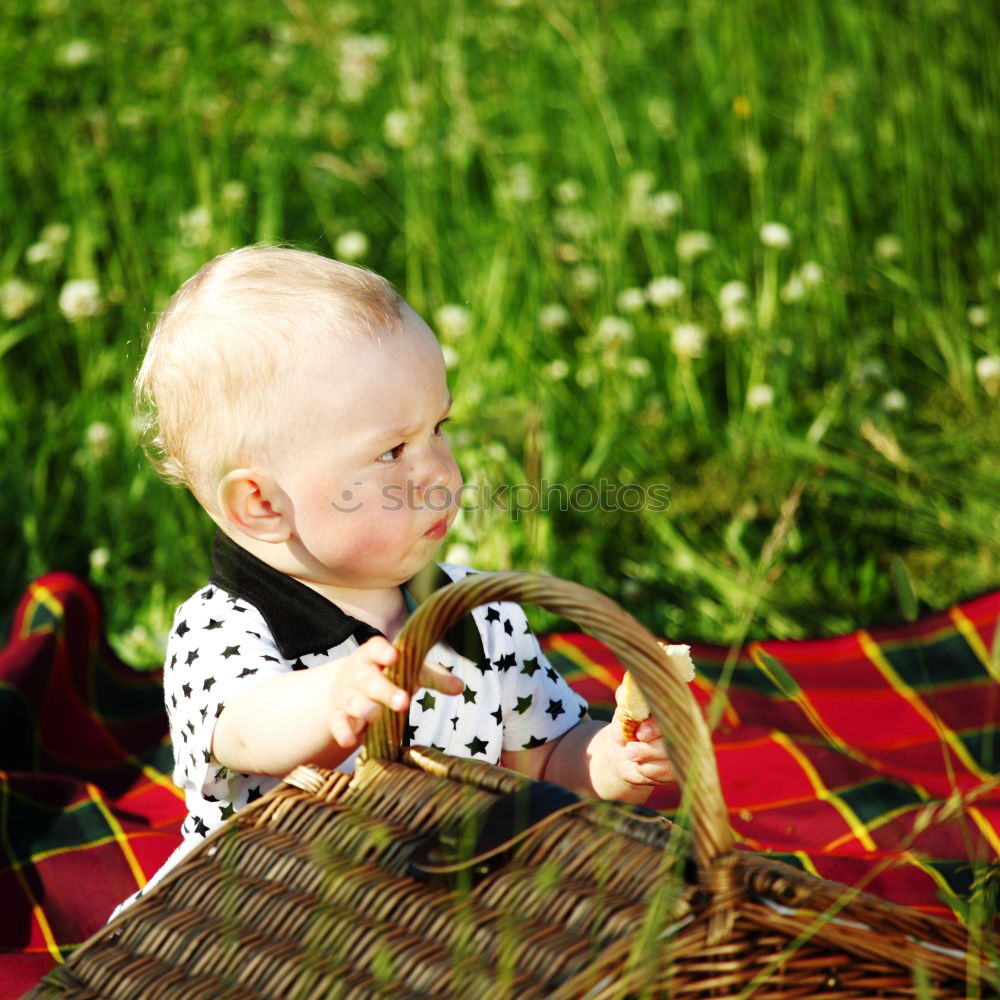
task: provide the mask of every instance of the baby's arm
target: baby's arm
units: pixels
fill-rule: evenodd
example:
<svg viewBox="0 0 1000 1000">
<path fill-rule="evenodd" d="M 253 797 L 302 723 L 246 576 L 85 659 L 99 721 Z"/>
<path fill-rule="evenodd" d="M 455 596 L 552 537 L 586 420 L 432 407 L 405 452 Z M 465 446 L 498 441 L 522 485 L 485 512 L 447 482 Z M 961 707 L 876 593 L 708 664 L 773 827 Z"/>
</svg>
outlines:
<svg viewBox="0 0 1000 1000">
<path fill-rule="evenodd" d="M 282 777 L 299 764 L 311 763 L 335 768 L 360 745 L 366 727 L 383 705 L 402 713 L 409 707 L 409 695 L 387 679 L 382 670 L 396 662 L 398 652 L 386 639 L 374 637 L 347 656 L 309 669 L 278 674 L 245 689 L 229 701 L 217 719 L 212 740 L 212 757 L 233 771 Z M 462 692 L 462 681 L 436 665 L 424 664 L 420 684 L 450 695 Z"/>
</svg>

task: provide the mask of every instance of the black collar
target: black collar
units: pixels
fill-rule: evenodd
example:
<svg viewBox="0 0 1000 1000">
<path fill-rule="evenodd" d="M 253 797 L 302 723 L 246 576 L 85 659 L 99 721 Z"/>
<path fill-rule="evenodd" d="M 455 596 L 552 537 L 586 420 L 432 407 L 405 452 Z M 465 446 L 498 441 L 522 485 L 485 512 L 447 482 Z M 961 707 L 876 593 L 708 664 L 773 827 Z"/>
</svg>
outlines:
<svg viewBox="0 0 1000 1000">
<path fill-rule="evenodd" d="M 213 550 L 211 582 L 235 597 L 246 600 L 260 611 L 283 657 L 292 661 L 304 655 L 324 652 L 338 646 L 353 636 L 359 644 L 382 633 L 372 626 L 353 617 L 314 590 L 270 566 L 237 544 L 222 531 L 217 531 Z M 485 659 L 481 637 L 470 616 L 460 621 L 447 632 L 445 639 L 457 652 L 476 662 Z M 452 579 L 439 567 L 433 590 L 445 585 Z"/>
</svg>

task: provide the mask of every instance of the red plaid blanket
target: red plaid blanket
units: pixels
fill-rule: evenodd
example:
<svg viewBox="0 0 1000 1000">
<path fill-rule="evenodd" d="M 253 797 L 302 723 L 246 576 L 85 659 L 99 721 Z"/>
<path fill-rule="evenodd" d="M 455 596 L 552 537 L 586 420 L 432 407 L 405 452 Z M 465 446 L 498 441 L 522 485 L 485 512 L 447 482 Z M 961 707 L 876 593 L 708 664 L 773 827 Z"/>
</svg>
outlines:
<svg viewBox="0 0 1000 1000">
<path fill-rule="evenodd" d="M 750 645 L 731 659 L 721 646 L 695 646 L 696 696 L 710 713 L 718 711 L 714 739 L 724 793 L 734 829 L 745 848 L 771 852 L 821 875 L 936 914 L 952 915 L 942 896 L 959 905 L 972 895 L 973 859 L 998 869 L 1000 794 L 993 779 L 1000 750 L 1000 677 L 991 656 L 1000 608 L 1000 591 L 912 625 L 811 642 L 770 642 Z M 177 843 L 183 803 L 171 783 L 159 673 L 139 673 L 121 663 L 104 642 L 100 609 L 94 593 L 76 577 L 56 572 L 33 583 L 15 613 L 10 640 L 0 659 L 0 999 L 18 996 L 102 925 L 116 904 L 146 882 Z M 599 714 L 609 710 L 621 668 L 602 645 L 585 636 L 560 632 L 544 639 L 550 657 Z M 663 790 L 652 804 L 672 810 L 675 796 Z"/>
</svg>

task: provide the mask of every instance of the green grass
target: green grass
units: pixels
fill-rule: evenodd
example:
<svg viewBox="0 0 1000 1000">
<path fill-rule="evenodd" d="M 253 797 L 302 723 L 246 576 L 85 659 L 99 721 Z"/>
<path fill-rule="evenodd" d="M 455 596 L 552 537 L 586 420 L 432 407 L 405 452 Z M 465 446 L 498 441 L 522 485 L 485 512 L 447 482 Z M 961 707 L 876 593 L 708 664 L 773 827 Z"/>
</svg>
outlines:
<svg viewBox="0 0 1000 1000">
<path fill-rule="evenodd" d="M 216 251 L 258 240 L 282 240 L 330 254 L 351 230 L 368 237 L 362 262 L 387 275 L 431 322 L 448 303 L 468 311 L 468 332 L 442 335 L 453 356 L 454 448 L 470 483 L 574 490 L 592 484 L 670 489 L 668 510 L 559 510 L 466 512 L 453 538 L 480 568 L 532 567 L 580 580 L 624 600 L 652 630 L 675 638 L 826 635 L 901 616 L 892 569 L 902 567 L 919 609 L 939 608 L 1000 582 L 999 388 L 977 379 L 976 360 L 1000 354 L 1000 233 L 997 229 L 1000 23 L 988 5 L 942 0 L 875 3 L 624 2 L 450 2 L 187 4 L 8 0 L 1 9 L 0 282 L 24 281 L 37 300 L 0 326 L 0 444 L 5 460 L 3 608 L 8 611 L 28 579 L 55 566 L 93 573 L 120 647 L 135 659 L 152 662 L 174 606 L 205 578 L 210 526 L 187 496 L 158 483 L 136 449 L 128 394 L 150 319 L 180 282 Z M 96 315 L 71 323 L 58 306 L 66 281 L 97 280 L 102 302 Z M 642 304 L 632 292 L 666 276 L 684 284 L 669 305 Z M 680 358 L 672 347 L 677 324 L 695 324 L 704 335 L 700 357 Z M 691 261 L 678 252 L 679 235 L 707 232 L 711 249 Z M 758 232 L 769 221 L 788 227 L 788 247 L 765 247 Z M 719 291 L 741 281 L 746 301 L 723 314 Z M 563 324 L 539 323 L 549 304 L 564 305 Z"/>
</svg>

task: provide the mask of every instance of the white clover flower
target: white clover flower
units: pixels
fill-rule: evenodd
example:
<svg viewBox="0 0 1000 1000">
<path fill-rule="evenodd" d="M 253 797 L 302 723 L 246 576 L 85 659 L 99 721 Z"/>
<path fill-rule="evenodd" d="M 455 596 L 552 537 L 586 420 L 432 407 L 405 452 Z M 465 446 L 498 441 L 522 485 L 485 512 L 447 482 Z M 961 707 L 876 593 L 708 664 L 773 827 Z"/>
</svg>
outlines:
<svg viewBox="0 0 1000 1000">
<path fill-rule="evenodd" d="M 662 137 L 672 137 L 676 132 L 676 120 L 673 106 L 670 101 L 665 98 L 652 98 L 647 105 L 647 115 L 654 128 Z"/>
<path fill-rule="evenodd" d="M 901 390 L 894 388 L 887 391 L 882 398 L 882 406 L 885 411 L 889 413 L 896 413 L 904 411 L 907 406 L 907 397 Z"/>
<path fill-rule="evenodd" d="M 721 323 L 723 328 L 727 333 L 734 334 L 742 331 L 749 327 L 751 320 L 749 312 L 741 305 L 733 305 L 722 310 L 721 319 Z"/>
<path fill-rule="evenodd" d="M 102 546 L 92 550 L 89 555 L 89 561 L 90 569 L 93 574 L 98 575 L 106 568 L 110 561 L 110 550 L 106 547 Z"/>
<path fill-rule="evenodd" d="M 247 199 L 248 193 L 247 186 L 241 181 L 233 179 L 228 181 L 222 186 L 221 193 L 221 199 L 224 206 L 228 209 L 237 209 L 244 205 Z"/>
<path fill-rule="evenodd" d="M 584 188 L 580 181 L 570 178 L 560 182 L 553 190 L 553 194 L 557 202 L 564 205 L 574 204 L 582 199 L 584 192 Z"/>
<path fill-rule="evenodd" d="M 547 332 L 553 332 L 563 328 L 569 324 L 571 317 L 569 310 L 561 303 L 547 303 L 540 309 L 538 320 L 539 327 Z"/>
<path fill-rule="evenodd" d="M 677 192 L 669 190 L 654 193 L 647 199 L 647 209 L 650 221 L 657 227 L 663 228 L 680 213 L 682 206 L 682 199 Z"/>
<path fill-rule="evenodd" d="M 71 233 L 70 226 L 64 223 L 59 222 L 46 225 L 42 230 L 40 234 L 40 240 L 55 247 L 63 247 L 69 240 Z"/>
<path fill-rule="evenodd" d="M 641 288 L 630 287 L 621 291 L 617 297 L 617 304 L 619 309 L 626 313 L 634 313 L 643 309 L 646 304 L 646 299 L 645 294 Z"/>
<path fill-rule="evenodd" d="M 774 249 L 785 249 L 792 243 L 792 234 L 789 228 L 780 222 L 765 222 L 759 229 L 759 238 L 764 246 Z"/>
<path fill-rule="evenodd" d="M 466 334 L 472 327 L 472 318 L 468 309 L 461 305 L 450 303 L 442 306 L 435 311 L 434 318 L 439 333 L 443 338 L 454 340 L 459 338 Z"/>
<path fill-rule="evenodd" d="M 89 425 L 85 432 L 85 439 L 88 450 L 97 458 L 102 458 L 108 453 L 113 436 L 113 431 L 109 424 L 102 421 L 98 421 Z"/>
<path fill-rule="evenodd" d="M 976 375 L 981 384 L 991 398 L 996 397 L 1000 392 L 1000 357 L 993 355 L 986 355 L 977 359 L 975 366 Z"/>
<path fill-rule="evenodd" d="M 350 35 L 341 39 L 339 47 L 339 71 L 341 87 L 341 95 L 347 103 L 359 103 L 380 77 L 380 62 L 387 54 L 389 47 L 388 39 L 379 35 Z"/>
<path fill-rule="evenodd" d="M 388 112 L 383 121 L 383 133 L 387 143 L 391 146 L 402 149 L 410 147 L 416 139 L 417 133 L 417 123 L 415 115 L 409 111 L 397 108 Z"/>
<path fill-rule="evenodd" d="M 969 307 L 967 311 L 967 320 L 970 326 L 979 329 L 983 328 L 989 323 L 989 312 L 982 304 L 974 304 Z"/>
<path fill-rule="evenodd" d="M 610 315 L 602 318 L 597 325 L 595 336 L 598 342 L 604 345 L 618 344 L 632 339 L 634 332 L 634 327 L 629 321 L 619 316 Z"/>
<path fill-rule="evenodd" d="M 702 328 L 695 323 L 685 322 L 677 325 L 674 329 L 671 336 L 671 348 L 677 356 L 683 358 L 696 358 L 702 356 L 705 345 L 705 334 Z"/>
<path fill-rule="evenodd" d="M 204 247 L 211 241 L 212 229 L 212 219 L 211 214 L 206 206 L 198 206 L 179 216 L 179 222 L 182 243 L 187 246 L 194 247 Z"/>
<path fill-rule="evenodd" d="M 889 375 L 884 361 L 878 358 L 871 358 L 860 363 L 852 372 L 851 381 L 856 387 L 871 382 L 884 382 Z"/>
<path fill-rule="evenodd" d="M 59 259 L 61 255 L 61 248 L 44 241 L 39 241 L 29 246 L 25 253 L 25 260 L 30 265 L 35 266 Z"/>
<path fill-rule="evenodd" d="M 94 57 L 95 51 L 93 45 L 85 39 L 75 39 L 62 46 L 57 52 L 55 58 L 56 63 L 67 68 L 77 68 L 91 62 Z"/>
<path fill-rule="evenodd" d="M 552 381 L 559 381 L 565 379 L 569 373 L 570 369 L 569 364 L 562 358 L 554 360 L 543 368 L 543 374 Z"/>
<path fill-rule="evenodd" d="M 596 268 L 585 264 L 577 267 L 573 270 L 571 278 L 574 290 L 580 297 L 589 297 L 596 291 L 600 283 L 600 278 Z"/>
<path fill-rule="evenodd" d="M 680 233 L 676 241 L 676 252 L 679 259 L 686 263 L 692 262 L 710 251 L 714 242 L 712 236 L 708 232 L 694 230 Z"/>
<path fill-rule="evenodd" d="M 779 294 L 782 301 L 788 303 L 793 303 L 801 301 L 805 297 L 806 291 L 806 286 L 800 274 L 794 272 L 784 284 L 780 290 Z"/>
<path fill-rule="evenodd" d="M 749 288 L 743 281 L 731 280 L 722 285 L 718 292 L 717 299 L 720 309 L 724 311 L 744 303 L 749 299 Z"/>
<path fill-rule="evenodd" d="M 583 388 L 588 388 L 594 385 L 598 380 L 598 369 L 592 364 L 585 364 L 578 369 L 575 376 L 577 384 Z"/>
<path fill-rule="evenodd" d="M 503 192 L 513 201 L 526 204 L 534 199 L 536 190 L 534 169 L 527 163 L 516 163 L 511 166 Z"/>
<path fill-rule="evenodd" d="M 649 375 L 651 371 L 651 365 L 647 358 L 643 357 L 635 356 L 626 359 L 623 366 L 626 374 L 633 378 L 643 378 Z"/>
<path fill-rule="evenodd" d="M 30 285 L 18 278 L 14 277 L 5 281 L 0 287 L 0 312 L 6 320 L 15 321 L 19 319 L 40 300 L 40 293 L 34 286 Z"/>
<path fill-rule="evenodd" d="M 356 230 L 348 230 L 340 235 L 336 240 L 334 249 L 336 257 L 347 262 L 355 261 L 361 259 L 367 255 L 369 248 L 369 239 L 363 232 Z"/>
<path fill-rule="evenodd" d="M 554 212 L 553 219 L 556 226 L 560 231 L 577 240 L 585 241 L 593 235 L 597 228 L 597 220 L 593 213 L 587 211 L 579 205 L 561 207 Z"/>
<path fill-rule="evenodd" d="M 764 384 L 756 384 L 750 386 L 747 391 L 746 404 L 748 409 L 752 411 L 758 411 L 770 407 L 774 401 L 774 390 L 770 385 Z"/>
<path fill-rule="evenodd" d="M 629 203 L 635 203 L 644 205 L 655 184 L 655 176 L 651 170 L 638 170 L 629 175 L 626 182 Z"/>
<path fill-rule="evenodd" d="M 685 290 L 684 284 L 678 278 L 671 276 L 662 276 L 652 280 L 647 287 L 646 294 L 651 304 L 657 308 L 666 308 L 677 303 L 684 296 Z"/>
<path fill-rule="evenodd" d="M 67 282 L 61 290 L 58 301 L 59 308 L 70 321 L 74 322 L 97 315 L 101 308 L 102 303 L 98 283 L 91 279 L 75 279 Z"/>
<path fill-rule="evenodd" d="M 824 272 L 822 267 L 819 263 L 810 260 L 803 263 L 799 271 L 799 276 L 805 288 L 810 290 L 819 286 L 824 281 Z"/>
<path fill-rule="evenodd" d="M 885 234 L 877 238 L 874 247 L 874 251 L 877 258 L 885 262 L 890 262 L 895 261 L 902 257 L 903 253 L 903 245 L 901 239 L 897 236 L 893 234 Z"/>
</svg>

